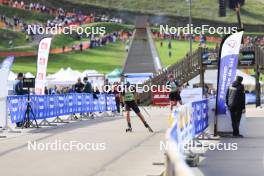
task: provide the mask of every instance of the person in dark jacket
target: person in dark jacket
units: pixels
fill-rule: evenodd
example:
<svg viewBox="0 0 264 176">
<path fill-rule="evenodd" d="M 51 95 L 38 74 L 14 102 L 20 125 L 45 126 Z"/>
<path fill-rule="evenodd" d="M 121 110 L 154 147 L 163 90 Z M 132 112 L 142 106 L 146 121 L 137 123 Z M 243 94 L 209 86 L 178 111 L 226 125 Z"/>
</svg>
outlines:
<svg viewBox="0 0 264 176">
<path fill-rule="evenodd" d="M 17 81 L 14 86 L 14 89 L 15 95 L 23 95 L 28 94 L 28 90 L 27 92 L 23 87 L 23 77 L 24 79 L 23 73 L 18 73 L 17 77 Z"/>
<path fill-rule="evenodd" d="M 78 93 L 82 93 L 84 88 L 84 84 L 81 82 L 81 78 L 78 78 L 77 82 L 74 87 L 75 88 L 75 92 Z"/>
<path fill-rule="evenodd" d="M 236 137 L 243 137 L 239 132 L 239 127 L 242 114 L 243 113 L 245 113 L 245 94 L 244 85 L 242 84 L 243 78 L 244 77 L 238 76 L 237 75 L 236 81 L 234 81 L 230 87 L 228 89 L 226 97 L 226 103 L 229 110 L 230 110 L 232 122 L 233 132 L 233 136 Z"/>
<path fill-rule="evenodd" d="M 120 86 L 118 82 L 114 83 L 112 94 L 113 93 L 115 96 L 115 100 L 117 109 L 117 113 L 118 113 L 122 112 L 120 110 L 120 96 L 118 88 Z"/>
<path fill-rule="evenodd" d="M 23 88 L 23 77 L 24 79 L 23 73 L 18 73 L 17 77 L 17 81 L 14 86 L 14 91 L 15 95 L 24 95 L 28 94 L 28 91 Z M 23 123 L 24 122 L 16 122 L 16 126 L 18 127 L 22 127 Z"/>
<path fill-rule="evenodd" d="M 83 82 L 84 80 L 84 88 L 83 92 L 86 93 L 92 93 L 92 84 L 89 82 L 87 77 L 84 77 Z"/>
<path fill-rule="evenodd" d="M 105 80 L 105 85 L 104 89 L 105 93 L 110 94 L 112 94 L 112 86 L 110 84 L 108 79 Z"/>
</svg>

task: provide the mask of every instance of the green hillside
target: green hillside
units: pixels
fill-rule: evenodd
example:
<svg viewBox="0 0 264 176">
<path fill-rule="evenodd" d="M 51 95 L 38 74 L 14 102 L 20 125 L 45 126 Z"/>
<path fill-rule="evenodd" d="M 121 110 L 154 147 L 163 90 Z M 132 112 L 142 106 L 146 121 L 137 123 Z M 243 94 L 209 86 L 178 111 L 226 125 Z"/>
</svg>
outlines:
<svg viewBox="0 0 264 176">
<path fill-rule="evenodd" d="M 187 0 L 55 0 L 57 1 L 49 0 L 26 0 L 28 3 L 33 1 L 37 2 L 44 3 L 49 6 L 53 6 L 62 7 L 69 10 L 81 10 L 85 12 L 85 9 L 91 8 L 88 6 L 90 5 L 101 7 L 110 8 L 121 10 L 133 11 L 164 15 L 181 16 L 187 17 L 189 14 L 189 8 Z M 227 9 L 227 17 L 222 18 L 218 17 L 218 0 L 192 0 L 193 4 L 193 11 L 192 13 L 194 18 L 199 19 L 204 19 L 229 23 L 237 21 L 235 12 L 231 10 Z M 245 6 L 242 7 L 241 15 L 243 23 L 252 24 L 264 24 L 264 15 L 263 11 L 264 7 L 264 0 L 247 0 Z"/>
<path fill-rule="evenodd" d="M 78 51 L 74 52 L 59 54 L 52 54 L 49 56 L 48 69 L 48 73 L 53 73 L 57 71 L 61 68 L 71 67 L 72 68 L 81 71 L 88 69 L 94 69 L 102 73 L 107 73 L 111 71 L 116 68 L 122 68 L 126 58 L 127 54 L 125 50 L 125 44 L 122 42 L 118 42 L 116 43 L 112 43 L 102 47 L 96 47 L 98 48 L 84 50 L 83 52 Z M 160 46 L 160 42 L 158 39 L 156 42 L 156 46 L 160 56 L 161 60 L 165 67 L 176 62 L 183 58 L 189 50 L 188 46 L 189 42 L 187 41 L 180 41 L 172 40 L 172 56 L 173 57 L 169 58 L 168 53 L 168 40 L 163 40 L 163 47 Z M 15 72 L 29 72 L 36 73 L 36 65 L 37 57 L 35 56 L 33 57 L 17 57 L 15 60 L 14 65 L 12 70 Z M 198 42 L 194 42 L 193 48 L 196 49 L 198 48 Z M 215 43 L 208 43 L 208 47 L 215 47 Z M 0 62 L 4 59 L 0 57 Z"/>
<path fill-rule="evenodd" d="M 10 39 L 12 42 L 12 46 L 15 47 L 23 45 L 27 45 L 29 43 L 26 40 L 26 35 L 24 33 L 20 32 L 14 32 L 10 30 L 4 29 L 0 29 L 0 50 L 4 48 L 8 48 L 10 47 L 9 43 Z"/>
<path fill-rule="evenodd" d="M 47 22 L 48 19 L 52 19 L 55 18 L 51 15 L 46 13 L 40 13 L 34 12 L 27 10 L 21 9 L 17 9 L 6 6 L 0 5 L 0 15 L 4 15 L 9 18 L 11 19 L 15 16 L 22 20 L 26 22 Z"/>
</svg>

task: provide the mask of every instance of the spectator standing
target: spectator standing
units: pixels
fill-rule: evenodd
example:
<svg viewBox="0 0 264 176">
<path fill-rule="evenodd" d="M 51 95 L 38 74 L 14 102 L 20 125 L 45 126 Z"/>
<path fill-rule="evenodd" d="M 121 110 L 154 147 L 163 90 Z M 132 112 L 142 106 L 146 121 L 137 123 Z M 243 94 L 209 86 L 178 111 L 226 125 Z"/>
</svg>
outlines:
<svg viewBox="0 0 264 176">
<path fill-rule="evenodd" d="M 226 95 L 226 103 L 229 110 L 230 110 L 232 122 L 233 132 L 233 136 L 236 137 L 243 137 L 239 132 L 240 121 L 241 119 L 242 113 L 245 113 L 245 91 L 243 83 L 242 85 L 243 77 L 239 76 L 237 76 L 236 81 L 235 80 L 229 88 Z"/>
<path fill-rule="evenodd" d="M 23 95 L 28 94 L 28 91 L 24 89 L 23 88 L 23 77 L 24 79 L 23 73 L 18 73 L 17 80 L 15 83 L 14 88 L 15 95 Z"/>
<path fill-rule="evenodd" d="M 81 53 L 83 50 L 83 43 L 81 41 L 79 46 L 80 48 Z"/>
<path fill-rule="evenodd" d="M 170 50 L 172 49 L 172 45 L 171 40 L 169 40 L 168 47 L 169 51 Z"/>
<path fill-rule="evenodd" d="M 84 84 L 81 82 L 81 78 L 79 78 L 78 77 L 77 82 L 74 87 L 76 93 L 82 93 L 84 88 Z"/>
<path fill-rule="evenodd" d="M 45 89 L 44 93 L 45 91 L 45 95 L 49 95 L 49 91 L 47 87 L 45 85 Z"/>
<path fill-rule="evenodd" d="M 105 88 L 104 89 L 105 93 L 110 94 L 112 93 L 112 89 L 108 79 L 106 79 L 105 82 Z"/>
<path fill-rule="evenodd" d="M 86 77 L 83 79 L 84 83 L 84 88 L 83 92 L 86 93 L 92 93 L 92 84 L 89 82 L 87 77 Z"/>
<path fill-rule="evenodd" d="M 172 56 L 172 51 L 170 49 L 168 54 L 169 56 L 170 59 Z"/>
<path fill-rule="evenodd" d="M 14 85 L 14 91 L 15 95 L 23 95 L 28 94 L 28 91 L 24 89 L 23 88 L 23 77 L 24 79 L 23 73 L 18 73 L 17 79 Z M 18 127 L 22 127 L 23 123 L 22 121 L 20 122 L 16 122 L 16 126 Z"/>
<path fill-rule="evenodd" d="M 117 113 L 121 114 L 119 113 L 121 112 L 120 109 L 120 93 L 118 89 L 120 86 L 117 81 L 115 84 L 114 82 L 113 90 L 114 91 L 112 91 L 115 96 L 115 100 L 117 109 Z"/>
</svg>

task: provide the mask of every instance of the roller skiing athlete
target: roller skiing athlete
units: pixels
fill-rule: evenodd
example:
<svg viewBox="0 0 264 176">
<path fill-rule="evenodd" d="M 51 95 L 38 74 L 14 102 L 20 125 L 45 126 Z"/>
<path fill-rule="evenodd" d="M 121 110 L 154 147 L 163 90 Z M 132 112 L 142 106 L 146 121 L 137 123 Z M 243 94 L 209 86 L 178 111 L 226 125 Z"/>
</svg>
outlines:
<svg viewBox="0 0 264 176">
<path fill-rule="evenodd" d="M 174 106 L 178 106 L 176 105 L 178 104 L 182 105 L 182 100 L 180 94 L 180 84 L 179 86 L 178 81 L 175 80 L 172 74 L 169 74 L 168 77 L 168 81 L 166 82 L 166 86 L 170 88 L 171 90 L 169 95 L 170 105 L 170 109 L 172 113 L 172 111 Z"/>
<path fill-rule="evenodd" d="M 128 126 L 128 129 L 127 127 L 126 132 L 132 132 L 132 130 L 130 114 L 131 109 L 135 112 L 140 119 L 144 125 L 149 131 L 149 132 L 153 132 L 153 131 L 146 121 L 142 114 L 141 113 L 139 108 L 136 102 L 136 100 L 135 96 L 136 92 L 134 87 L 130 85 L 129 81 L 125 86 L 124 89 L 124 90 L 121 94 L 123 99 L 124 105 L 125 103 L 126 118 Z"/>
</svg>

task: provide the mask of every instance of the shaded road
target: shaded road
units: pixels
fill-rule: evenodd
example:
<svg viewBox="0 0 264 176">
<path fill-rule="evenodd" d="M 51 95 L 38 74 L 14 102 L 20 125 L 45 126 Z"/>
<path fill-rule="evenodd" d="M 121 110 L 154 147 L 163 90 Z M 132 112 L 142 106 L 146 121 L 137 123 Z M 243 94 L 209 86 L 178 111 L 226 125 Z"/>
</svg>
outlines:
<svg viewBox="0 0 264 176">
<path fill-rule="evenodd" d="M 247 118 L 246 126 L 248 130 L 247 133 L 243 139 L 227 138 L 223 138 L 220 142 L 225 144 L 236 143 L 238 144 L 238 151 L 216 151 L 218 150 L 211 151 L 207 151 L 204 155 L 204 160 L 200 164 L 199 168 L 194 168 L 195 174 L 197 176 L 249 176 L 259 176 L 263 175 L 264 171 L 264 126 L 264 119 L 262 114 L 262 117 L 255 118 L 253 117 Z"/>
</svg>

